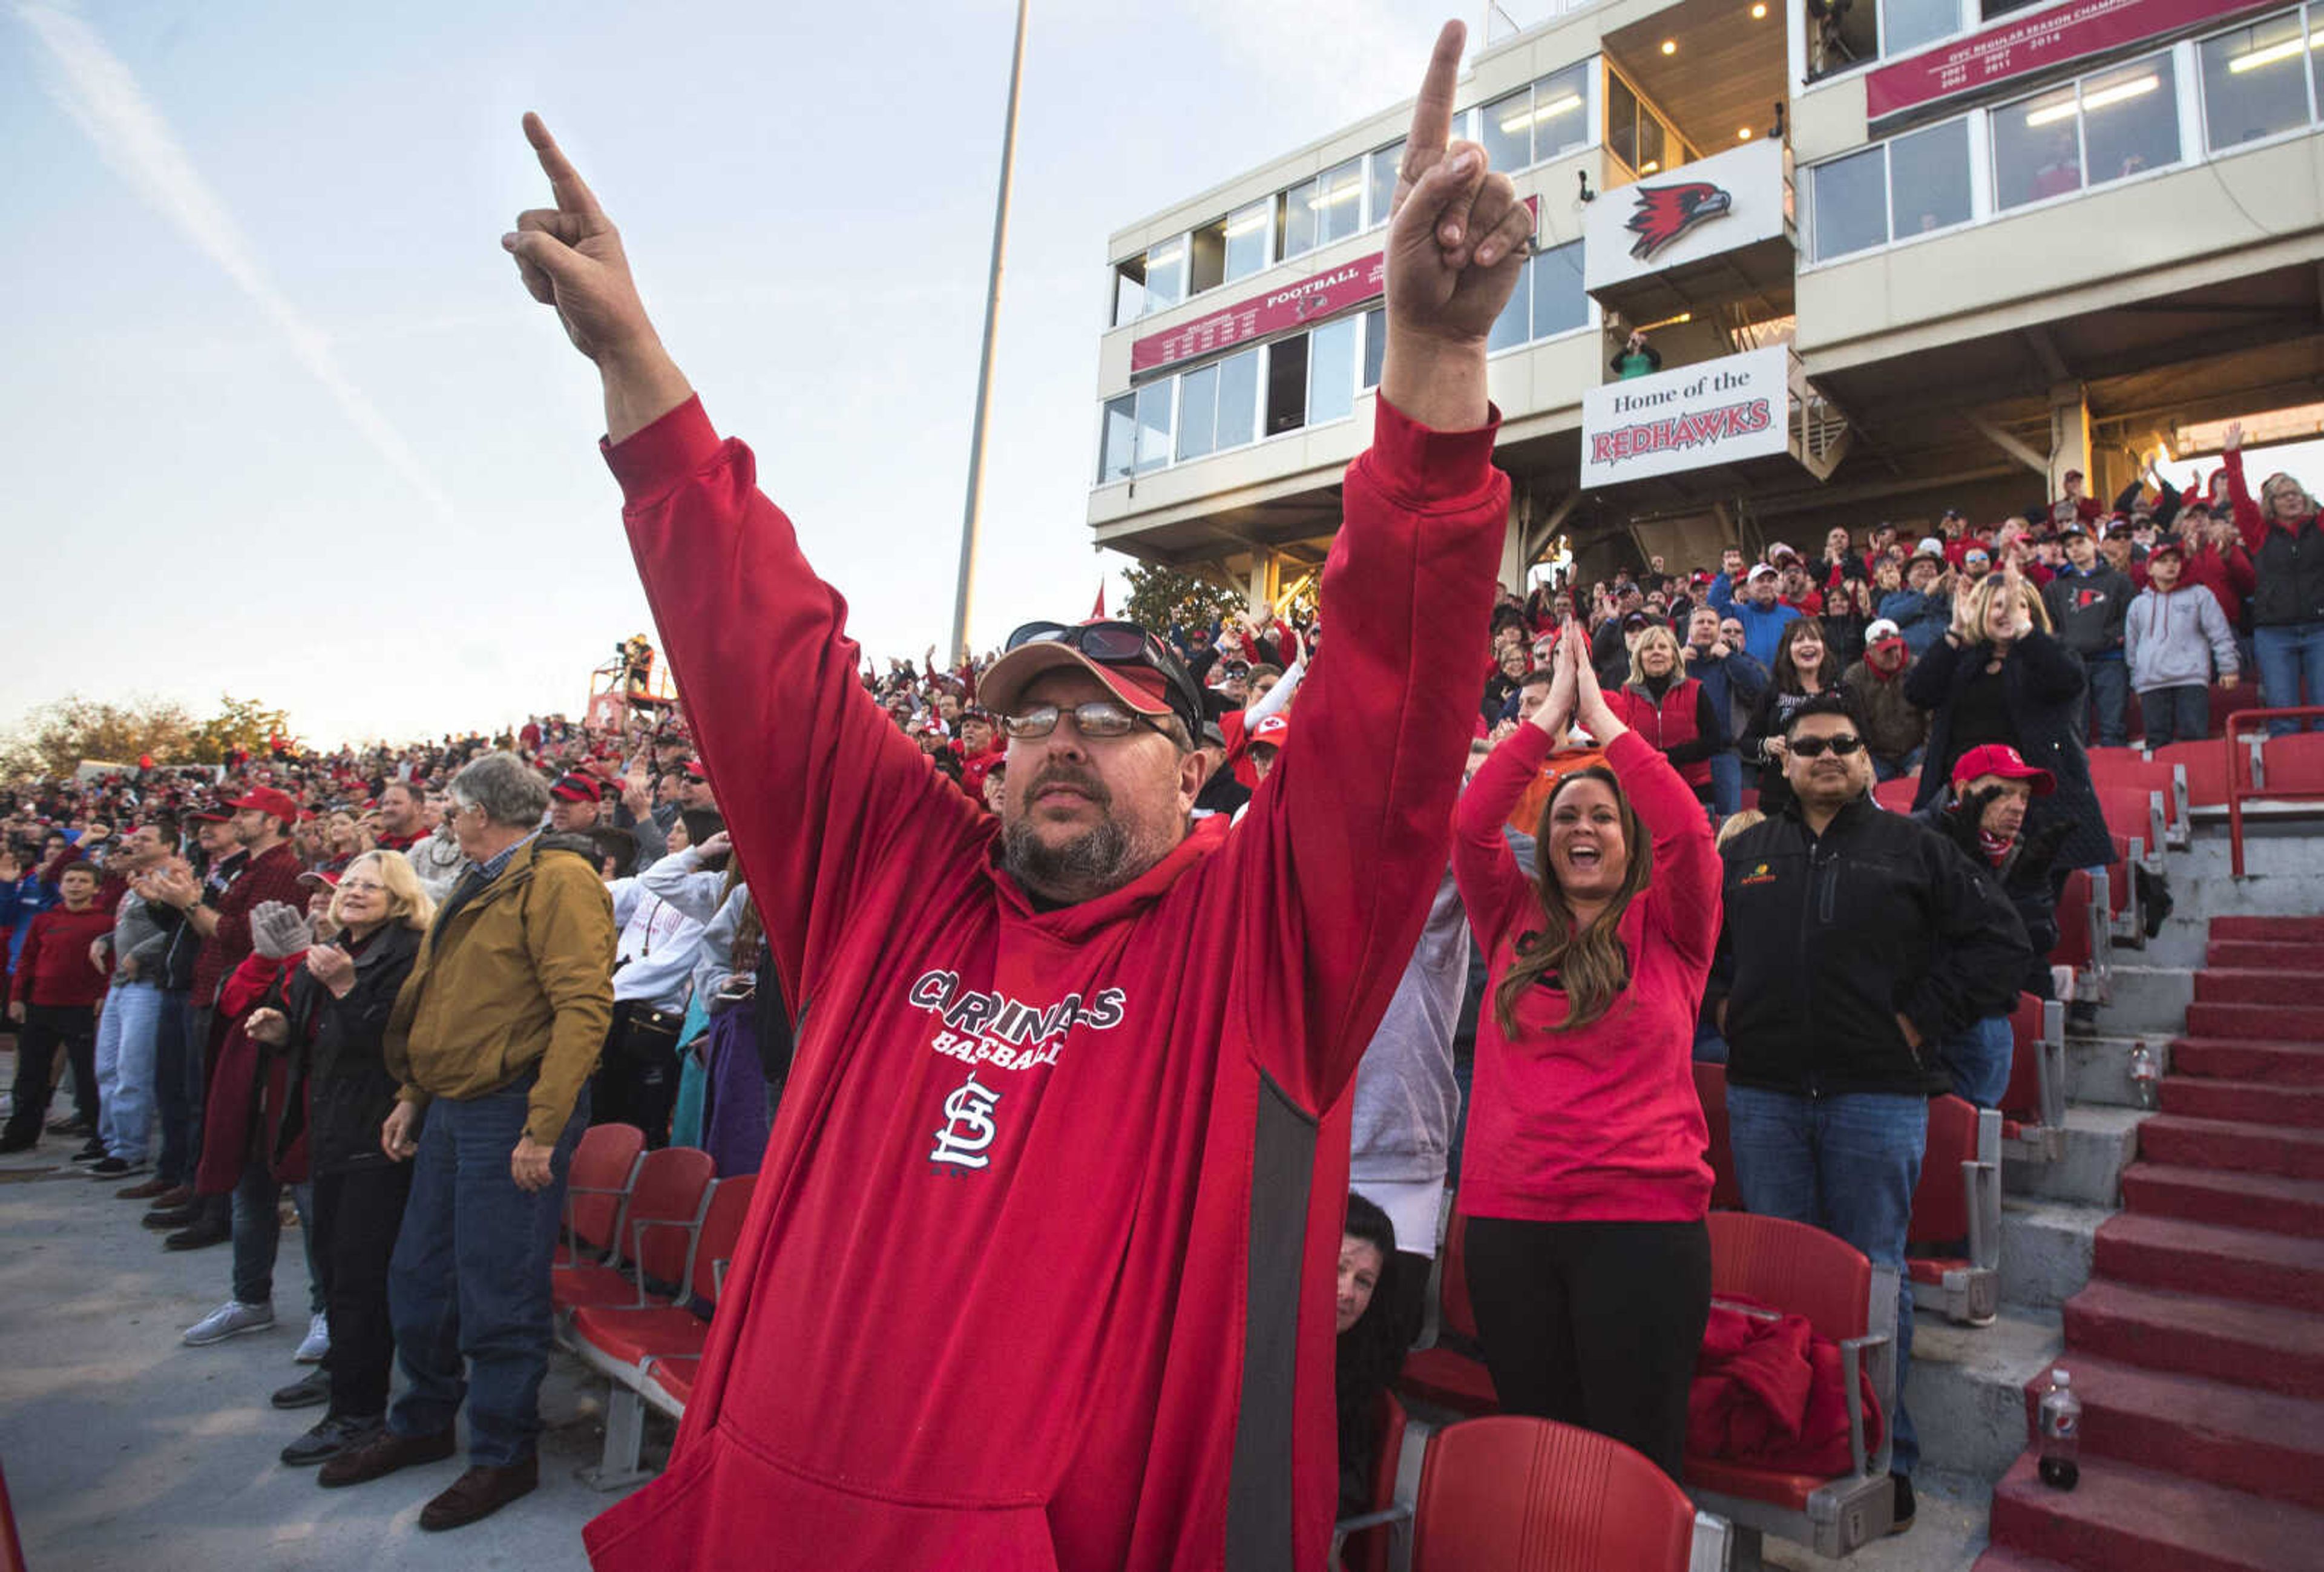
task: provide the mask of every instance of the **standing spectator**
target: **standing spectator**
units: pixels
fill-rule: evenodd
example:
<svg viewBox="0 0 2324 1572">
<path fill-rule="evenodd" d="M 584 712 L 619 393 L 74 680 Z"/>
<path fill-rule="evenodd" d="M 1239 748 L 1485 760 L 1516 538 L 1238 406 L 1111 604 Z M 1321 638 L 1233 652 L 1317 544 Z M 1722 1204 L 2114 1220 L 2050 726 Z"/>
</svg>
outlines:
<svg viewBox="0 0 2324 1572">
<path fill-rule="evenodd" d="M 1649 342 L 1644 329 L 1633 329 L 1609 364 L 1616 380 L 1628 380 L 1651 375 L 1662 369 L 1662 356 Z"/>
<path fill-rule="evenodd" d="M 2264 480 L 2256 504 L 2247 489 L 2242 456 L 2243 431 L 2239 421 L 2227 428 L 2224 458 L 2234 518 L 2253 562 L 2256 581 L 2251 602 L 2254 643 L 2264 707 L 2278 708 L 2324 704 L 2324 525 L 2319 525 L 2316 501 L 2296 479 L 2281 471 Z M 2300 729 L 2297 717 L 2280 717 L 2267 722 L 2271 735 Z M 2324 729 L 2324 717 L 2319 717 L 2309 729 Z"/>
<path fill-rule="evenodd" d="M 2215 669 L 2222 686 L 2233 688 L 2240 677 L 2237 652 L 2228 619 L 2209 589 L 2182 583 L 2183 550 L 2177 541 L 2163 541 L 2148 553 L 2148 587 L 2132 602 L 2125 624 L 2125 652 L 2131 683 L 2140 697 L 2147 747 L 2157 748 L 2177 741 L 2200 741 L 2209 735 L 2209 685 Z"/>
<path fill-rule="evenodd" d="M 1767 685 L 1741 740 L 1741 750 L 1747 762 L 1758 765 L 1759 809 L 1773 815 L 1788 800 L 1789 785 L 1782 750 L 1790 716 L 1810 698 L 1837 685 L 1840 671 L 1831 661 L 1819 619 L 1803 618 L 1784 628 Z"/>
<path fill-rule="evenodd" d="M 431 813 L 432 828 L 403 851 L 430 901 L 440 904 L 449 894 L 464 869 L 466 861 L 447 813 Z"/>
<path fill-rule="evenodd" d="M 155 1101 L 161 1132 L 154 1179 L 120 1192 L 124 1198 L 149 1200 L 152 1208 L 142 1221 L 149 1227 L 178 1229 L 195 1220 L 193 1180 L 198 1161 L 206 1066 L 194 1042 L 193 976 L 203 939 L 171 896 L 172 889 L 190 884 L 199 900 L 209 894 L 207 868 L 233 848 L 230 809 L 204 802 L 189 809 L 196 852 L 206 866 L 201 874 L 182 856 L 173 856 L 134 878 L 133 887 L 167 938 L 156 979 L 161 996 L 155 1045 Z"/>
<path fill-rule="evenodd" d="M 2209 589 L 2233 630 L 2244 628 L 2248 619 L 2248 605 L 2256 587 L 2252 562 L 2232 520 L 2215 515 L 2199 494 L 2189 497 L 2176 517 L 2184 555 L 2181 580 Z"/>
<path fill-rule="evenodd" d="M 1915 660 L 1941 639 L 1952 618 L 1952 576 L 1941 541 L 1932 536 L 1922 541 L 1905 569 L 1905 587 L 1883 596 L 1876 606 L 1877 615 L 1897 623 Z"/>
<path fill-rule="evenodd" d="M 0 1138 L 0 1154 L 27 1151 L 38 1143 L 51 1099 L 55 1052 L 62 1047 L 71 1062 L 78 1118 L 93 1133 L 101 1127 L 95 1061 L 96 1007 L 106 993 L 108 979 L 97 957 L 113 927 L 113 916 L 98 903 L 99 874 L 88 863 L 72 863 L 57 876 L 60 903 L 32 918 L 9 990 L 7 1015 L 19 1028 L 10 1114 Z M 75 1159 L 95 1162 L 107 1155 L 103 1142 L 93 1133 Z"/>
<path fill-rule="evenodd" d="M 539 778 L 512 754 L 494 752 L 466 766 L 451 781 L 454 828 L 470 865 L 435 918 L 386 1026 L 384 1062 L 401 1087 L 381 1131 L 382 1148 L 392 1161 L 413 1160 L 410 1195 L 389 1270 L 388 1290 L 396 1348 L 408 1383 L 376 1438 L 327 1460 L 318 1479 L 326 1488 L 351 1485 L 454 1455 L 454 1419 L 466 1400 L 471 1467 L 421 1510 L 421 1527 L 444 1530 L 480 1520 L 538 1485 L 538 1391 L 546 1372 L 552 1332 L 549 1271 L 572 1151 L 588 1121 L 587 1083 L 610 1022 L 615 928 L 589 846 L 541 831 L 549 795 Z"/>
<path fill-rule="evenodd" d="M 1896 623 L 1882 617 L 1868 624 L 1864 656 L 1843 672 L 1841 684 L 1861 725 L 1877 781 L 1908 775 L 1920 761 L 1927 734 L 1927 716 L 1906 698 L 1904 677 L 1912 662 L 1910 649 Z"/>
<path fill-rule="evenodd" d="M 1677 1480 L 1685 1441 L 1688 1392 L 1711 1302 L 1708 1133 L 1690 1066 L 1695 1023 L 1718 930 L 1718 861 L 1705 814 L 1670 763 L 1621 721 L 1568 638 L 1549 701 L 1488 760 L 1455 810 L 1454 864 L 1465 903 L 1489 966 L 1489 1006 L 1480 1013 L 1474 1096 L 1457 1204 L 1468 1220 L 1467 1271 L 1483 1351 L 1503 1410 L 1579 1424 L 1636 1447 Z M 1572 718 L 1606 746 L 1606 763 L 1562 776 L 1544 806 L 1530 878 L 1502 837 L 1503 821 Z"/>
<path fill-rule="evenodd" d="M 1682 652 L 1688 676 L 1702 684 L 1725 738 L 1739 736 L 1769 677 L 1766 670 L 1742 649 L 1740 624 L 1728 624 L 1716 609 L 1707 605 L 1695 607 L 1687 621 L 1688 638 Z M 1709 757 L 1713 804 L 1721 819 L 1739 809 L 1743 767 L 1731 740 Z"/>
<path fill-rule="evenodd" d="M 1668 762 L 1707 809 L 1715 804 L 1711 760 L 1729 747 L 1720 708 L 1703 683 L 1689 674 L 1676 638 L 1667 627 L 1655 625 L 1643 630 L 1633 647 L 1628 681 L 1606 698 L 1610 711 Z"/>
<path fill-rule="evenodd" d="M 619 936 L 613 963 L 612 1014 L 604 1049 L 591 1089 L 591 1123 L 629 1123 L 645 1132 L 650 1147 L 667 1145 L 680 1079 L 678 1048 L 704 931 L 704 921 L 640 878 L 623 878 L 607 886 Z M 703 865 L 694 847 L 723 831 L 723 821 L 710 809 L 687 809 L 676 823 L 685 833 L 675 837 L 690 870 Z"/>
<path fill-rule="evenodd" d="M 1802 613 L 1778 599 L 1780 576 L 1775 569 L 1764 562 L 1751 567 L 1741 596 L 1725 595 L 1715 581 L 1710 593 L 1711 605 L 1724 615 L 1733 615 L 1741 624 L 1745 635 L 1744 649 L 1763 666 L 1773 670 L 1785 625 L 1799 620 Z"/>
<path fill-rule="evenodd" d="M 2058 639 L 2083 662 L 2094 723 L 2078 713 L 2078 734 L 2103 747 L 2126 746 L 2129 675 L 2124 653 L 2125 621 L 2136 591 L 2128 577 L 2105 559 L 2086 526 L 2074 520 L 2061 531 L 2068 562 L 2042 594 Z"/>
<path fill-rule="evenodd" d="M 1727 1071 L 1730 1143 L 1746 1208 L 1827 1229 L 1897 1274 L 1899 1304 L 1893 1463 L 1897 1527 L 1912 1521 L 1917 1435 L 1904 1401 L 1914 1324 L 1904 1246 L 1926 1139 L 1927 1099 L 1950 1085 L 1933 1062 L 1934 1046 L 1987 1014 L 2012 1004 L 2031 949 L 2014 911 L 1942 838 L 1909 816 L 1882 812 L 1869 800 L 1870 759 L 1843 695 L 1814 696 L 1790 716 L 1784 756 L 1793 791 L 1787 807 L 1724 845 L 1724 922 L 1709 994 L 1729 1052 Z"/>
<path fill-rule="evenodd" d="M 379 847 L 403 853 L 426 837 L 430 829 L 423 789 L 406 780 L 392 780 L 384 784 L 378 795 L 379 830 L 376 838 Z"/>
<path fill-rule="evenodd" d="M 95 1059 L 100 1115 L 99 1133 L 108 1154 L 90 1168 L 94 1178 L 116 1179 L 145 1171 L 155 1105 L 155 1054 L 163 995 L 159 983 L 170 937 L 135 886 L 143 875 L 160 867 L 174 850 L 153 824 L 142 825 L 124 839 L 115 869 L 132 883 L 116 905 L 114 929 L 103 943 L 111 960 L 111 985 L 98 1022 Z"/>
</svg>

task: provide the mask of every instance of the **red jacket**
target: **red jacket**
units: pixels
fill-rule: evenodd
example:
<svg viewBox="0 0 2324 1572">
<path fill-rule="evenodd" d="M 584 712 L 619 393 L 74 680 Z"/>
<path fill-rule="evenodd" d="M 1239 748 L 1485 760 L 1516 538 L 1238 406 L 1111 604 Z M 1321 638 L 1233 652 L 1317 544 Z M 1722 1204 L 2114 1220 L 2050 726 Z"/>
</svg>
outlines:
<svg viewBox="0 0 2324 1572">
<path fill-rule="evenodd" d="M 1649 693 L 1626 685 L 1606 696 L 1609 706 L 1626 725 L 1641 735 L 1647 744 L 1667 758 L 1676 750 L 1702 753 L 1704 756 L 1670 761 L 1691 789 L 1710 786 L 1711 775 L 1708 752 L 1686 747 L 1702 740 L 1701 731 L 1702 683 L 1696 679 L 1685 679 L 1670 684 L 1658 705 Z"/>
<path fill-rule="evenodd" d="M 32 917 L 13 977 L 13 1000 L 42 1006 L 90 1006 L 101 1001 L 108 985 L 109 971 L 91 965 L 88 952 L 92 941 L 110 936 L 115 923 L 110 909 L 97 901 L 78 913 L 59 904 Z"/>
<path fill-rule="evenodd" d="M 1536 890 L 1500 832 L 1510 806 L 1537 773 L 1553 739 L 1528 723 L 1499 745 L 1479 771 L 1457 807 L 1452 865 L 1471 926 L 1489 968 L 1478 1020 L 1474 1079 L 1457 1202 L 1463 1216 L 1549 1221 L 1692 1221 L 1705 1216 L 1712 1183 L 1707 1124 L 1692 1077 L 1691 1048 L 1720 926 L 1721 867 L 1702 807 L 1664 758 L 1636 731 L 1614 738 L 1605 757 L 1653 840 L 1653 882 L 1626 910 L 1619 929 L 1633 966 L 1629 986 L 1603 1016 L 1576 1031 L 1557 1029 L 1569 1012 L 1565 993 L 1545 985 L 1529 987 L 1517 1012 L 1520 1033 L 1514 1043 L 1500 1031 L 1495 1000 L 1519 938 L 1546 920 Z"/>
<path fill-rule="evenodd" d="M 690 402 L 609 451 L 647 595 L 714 779 L 744 782 L 728 818 L 787 995 L 803 1006 L 797 1056 L 670 1467 L 585 1530 L 600 1572 L 753 1567 L 788 1572 L 936 1567 L 1153 1572 L 1321 1566 L 1337 1498 L 1333 1285 L 1348 1184 L 1346 1087 L 1415 946 L 1438 883 L 1473 709 L 1466 663 L 1439 660 L 1433 630 L 1485 624 L 1506 517 L 1508 480 L 1489 466 L 1494 430 L 1434 434 L 1379 402 L 1374 446 L 1346 473 L 1344 518 L 1322 579 L 1334 651 L 1298 700 L 1299 727 L 1240 826 L 1214 816 L 1131 884 L 1074 907 L 1041 911 L 997 865 L 997 824 L 942 780 L 863 692 L 841 598 L 802 559 L 791 524 L 757 489 L 753 458 Z"/>
<path fill-rule="evenodd" d="M 1854 1469 L 1843 1369 L 1838 1344 L 1815 1335 L 1804 1316 L 1772 1314 L 1748 1301 L 1713 1302 L 1690 1392 L 1687 1456 L 1821 1476 L 1846 1474 Z M 1885 1419 L 1868 1371 L 1859 1370 L 1867 1453 L 1877 1452 Z"/>
<path fill-rule="evenodd" d="M 269 901 L 288 903 L 304 912 L 309 893 L 298 882 L 303 867 L 287 839 L 244 864 L 217 902 L 218 924 L 198 951 L 191 982 L 192 1000 L 197 1005 L 212 1006 L 226 978 L 253 949 L 248 914 L 259 904 Z"/>
<path fill-rule="evenodd" d="M 2255 587 L 2256 580 L 2250 558 L 2240 544 L 2224 554 L 2209 545 L 2182 553 L 2182 582 L 2200 585 L 2210 591 L 2231 624 L 2240 625 L 2246 612 L 2247 600 Z"/>
</svg>

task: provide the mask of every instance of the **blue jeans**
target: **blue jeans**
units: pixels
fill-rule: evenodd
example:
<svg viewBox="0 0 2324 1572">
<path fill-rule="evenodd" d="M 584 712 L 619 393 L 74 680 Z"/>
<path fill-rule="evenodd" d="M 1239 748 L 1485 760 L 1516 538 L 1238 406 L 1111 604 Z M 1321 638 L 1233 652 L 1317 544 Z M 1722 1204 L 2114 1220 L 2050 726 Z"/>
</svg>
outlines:
<svg viewBox="0 0 2324 1572">
<path fill-rule="evenodd" d="M 1742 766 L 1738 756 L 1731 751 L 1713 754 L 1710 761 L 1714 807 L 1720 821 L 1739 811 L 1742 785 Z"/>
<path fill-rule="evenodd" d="M 231 1197 L 233 1298 L 245 1304 L 271 1304 L 272 1280 L 279 1250 L 281 1226 L 279 1205 L 283 1184 L 272 1175 L 264 1161 L 254 1159 L 247 1162 Z M 300 1230 L 308 1278 L 309 1315 L 323 1313 L 326 1304 L 312 1250 L 313 1230 L 310 1184 L 300 1183 L 290 1187 Z"/>
<path fill-rule="evenodd" d="M 1979 1108 L 1997 1108 L 2011 1078 L 2015 1054 L 2015 1033 L 2011 1017 L 2000 1014 L 1976 1022 L 1939 1044 L 1939 1061 L 1951 1079 L 1953 1093 Z"/>
<path fill-rule="evenodd" d="M 2121 658 L 2094 658 L 2086 661 L 2089 704 L 2096 719 L 2089 733 L 2098 746 L 2120 747 L 2127 744 L 2127 704 L 2129 689 L 2127 662 Z"/>
<path fill-rule="evenodd" d="M 1823 1228 L 1898 1273 L 1895 1394 L 1890 1413 L 1894 1440 L 1891 1470 L 1910 1475 L 1918 1461 L 1917 1436 L 1904 1401 L 1913 1336 L 1912 1298 L 1904 1262 L 1910 1212 L 1925 1148 L 1928 1106 L 1924 1097 L 1884 1094 L 1854 1094 L 1812 1098 L 1729 1084 L 1729 1143 L 1746 1209 Z"/>
<path fill-rule="evenodd" d="M 2147 745 L 2151 750 L 2177 742 L 2201 741 L 2208 735 L 2209 717 L 2209 690 L 2206 685 L 2191 684 L 2141 691 L 2140 697 Z"/>
<path fill-rule="evenodd" d="M 589 1099 L 586 1085 L 552 1153 L 550 1184 L 536 1193 L 520 1189 L 512 1176 L 511 1157 L 525 1128 L 532 1074 L 508 1087 L 471 1099 L 436 1099 L 425 1111 L 408 1201 L 389 1269 L 388 1295 L 398 1358 L 409 1385 L 390 1411 L 389 1429 L 401 1437 L 429 1436 L 449 1430 L 465 1398 L 469 1416 L 470 1464 L 508 1467 L 534 1455 L 539 1429 L 538 1398 L 552 1343 L 551 1258 L 560 1222 L 572 1152 L 588 1123 Z"/>
<path fill-rule="evenodd" d="M 2303 704 L 2324 704 L 2324 620 L 2260 627 L 2254 631 L 2255 656 L 2259 673 L 2264 707 L 2289 707 Z M 2297 720 L 2279 717 L 2266 723 L 2269 735 L 2282 735 L 2299 729 Z M 2310 729 L 2324 729 L 2324 718 L 2312 723 Z"/>
<path fill-rule="evenodd" d="M 1920 763 L 1926 750 L 1921 746 L 1893 762 L 1877 755 L 1873 757 L 1876 781 L 1884 781 L 1909 775 Z"/>
<path fill-rule="evenodd" d="M 110 1155 L 134 1164 L 145 1161 L 155 1105 L 155 1049 L 164 996 L 153 983 L 138 980 L 110 990 L 98 1022 L 95 1060 L 100 1106 L 98 1134 Z"/>
<path fill-rule="evenodd" d="M 190 1184 L 195 1171 L 196 1131 L 200 1118 L 198 1056 L 191 1050 L 189 994 L 184 991 L 161 992 L 155 1031 L 155 1095 L 160 1124 L 160 1148 L 155 1178 L 174 1186 Z"/>
</svg>

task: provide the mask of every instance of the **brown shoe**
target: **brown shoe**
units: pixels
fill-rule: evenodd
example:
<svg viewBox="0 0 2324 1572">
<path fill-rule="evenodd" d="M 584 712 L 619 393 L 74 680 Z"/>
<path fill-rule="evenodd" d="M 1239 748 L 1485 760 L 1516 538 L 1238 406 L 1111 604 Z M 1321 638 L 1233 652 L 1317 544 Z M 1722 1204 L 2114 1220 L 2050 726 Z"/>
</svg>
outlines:
<svg viewBox="0 0 2324 1572">
<path fill-rule="evenodd" d="M 318 1484 L 325 1488 L 336 1488 L 370 1482 L 407 1467 L 441 1460 L 455 1455 L 455 1434 L 449 1427 L 432 1436 L 403 1437 L 389 1429 L 362 1447 L 337 1455 L 324 1463 L 318 1475 Z"/>
<path fill-rule="evenodd" d="M 117 1198 L 132 1200 L 143 1200 L 156 1203 L 177 1188 L 168 1180 L 156 1177 L 115 1192 Z"/>
<path fill-rule="evenodd" d="M 152 1197 L 152 1211 L 161 1212 L 180 1210 L 192 1204 L 196 1197 L 190 1186 L 182 1184 L 161 1190 Z"/>
<path fill-rule="evenodd" d="M 474 1466 L 423 1508 L 419 1521 L 423 1530 L 438 1531 L 463 1527 L 493 1514 L 504 1505 L 533 1491 L 538 1485 L 538 1456 L 504 1466 Z"/>
</svg>

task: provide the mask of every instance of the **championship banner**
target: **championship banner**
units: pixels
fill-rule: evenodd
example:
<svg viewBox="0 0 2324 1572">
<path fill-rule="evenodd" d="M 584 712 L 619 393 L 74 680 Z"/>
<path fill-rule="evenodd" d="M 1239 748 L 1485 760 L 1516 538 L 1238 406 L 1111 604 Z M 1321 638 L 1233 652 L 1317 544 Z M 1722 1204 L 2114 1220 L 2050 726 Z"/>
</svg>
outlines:
<svg viewBox="0 0 2324 1572">
<path fill-rule="evenodd" d="M 1385 253 L 1380 252 L 1351 261 L 1321 274 L 1233 304 L 1167 330 L 1133 341 L 1130 370 L 1134 376 L 1292 328 L 1382 296 L 1385 285 Z"/>
<path fill-rule="evenodd" d="M 1785 452 L 1788 447 L 1788 349 L 1776 346 L 1583 390 L 1581 480 L 1583 486 L 1599 486 Z"/>
<path fill-rule="evenodd" d="M 2013 17 L 1960 41 L 1873 70 L 1867 77 L 1867 115 L 1872 122 L 1941 100 L 2254 9 L 2253 0 L 2080 0 L 2075 4 Z"/>
</svg>

